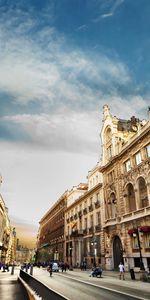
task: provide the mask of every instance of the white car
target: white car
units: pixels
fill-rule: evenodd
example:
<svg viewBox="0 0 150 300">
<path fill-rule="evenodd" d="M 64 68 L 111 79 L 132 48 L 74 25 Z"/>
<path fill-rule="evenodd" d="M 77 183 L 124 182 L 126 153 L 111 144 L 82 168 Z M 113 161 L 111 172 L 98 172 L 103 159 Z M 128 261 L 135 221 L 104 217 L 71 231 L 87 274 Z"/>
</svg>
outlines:
<svg viewBox="0 0 150 300">
<path fill-rule="evenodd" d="M 59 272 L 59 268 L 57 263 L 55 261 L 52 266 L 52 271 L 55 272 Z"/>
</svg>

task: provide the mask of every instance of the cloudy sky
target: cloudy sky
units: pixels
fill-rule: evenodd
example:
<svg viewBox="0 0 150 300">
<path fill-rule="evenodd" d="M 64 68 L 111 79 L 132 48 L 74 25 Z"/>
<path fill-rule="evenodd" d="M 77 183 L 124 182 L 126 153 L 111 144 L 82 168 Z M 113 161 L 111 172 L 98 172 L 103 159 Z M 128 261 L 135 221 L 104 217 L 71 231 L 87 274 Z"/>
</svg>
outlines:
<svg viewBox="0 0 150 300">
<path fill-rule="evenodd" d="M 146 118 L 150 95 L 150 7 L 150 0 L 25 0 L 0 0 L 0 172 L 3 178 L 1 193 L 9 210 L 9 214 L 15 221 L 37 225 L 41 217 L 62 194 L 73 186 L 86 181 L 87 172 L 92 169 L 100 158 L 100 139 L 99 135 L 102 123 L 102 108 L 105 103 L 109 104 L 112 114 L 127 119 L 134 115 L 140 118 Z"/>
</svg>

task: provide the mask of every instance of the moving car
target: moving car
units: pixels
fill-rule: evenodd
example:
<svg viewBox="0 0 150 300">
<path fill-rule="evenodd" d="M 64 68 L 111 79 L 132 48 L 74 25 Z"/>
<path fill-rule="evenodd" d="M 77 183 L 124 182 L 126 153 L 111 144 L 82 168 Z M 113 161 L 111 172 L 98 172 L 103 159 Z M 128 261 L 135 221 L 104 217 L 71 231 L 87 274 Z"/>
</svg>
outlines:
<svg viewBox="0 0 150 300">
<path fill-rule="evenodd" d="M 52 271 L 55 272 L 59 272 L 59 267 L 57 263 L 55 261 L 52 266 Z"/>
</svg>

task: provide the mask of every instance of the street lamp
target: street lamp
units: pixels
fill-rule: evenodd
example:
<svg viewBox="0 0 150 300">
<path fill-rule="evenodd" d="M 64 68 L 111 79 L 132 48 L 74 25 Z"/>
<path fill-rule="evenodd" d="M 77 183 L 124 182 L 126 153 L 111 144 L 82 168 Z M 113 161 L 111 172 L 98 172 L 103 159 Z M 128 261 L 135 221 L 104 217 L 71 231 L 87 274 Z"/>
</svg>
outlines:
<svg viewBox="0 0 150 300">
<path fill-rule="evenodd" d="M 96 258 L 97 250 L 96 246 L 97 246 L 96 238 L 94 236 L 92 241 L 91 244 L 91 245 L 93 248 L 93 266 L 96 267 Z"/>
<path fill-rule="evenodd" d="M 140 261 L 140 270 L 143 270 L 144 272 L 145 268 L 144 266 L 143 259 L 141 249 L 141 245 L 139 233 L 139 229 L 137 225 L 135 229 L 137 230 L 135 231 L 137 232 L 133 233 L 133 237 L 136 237 L 137 235 L 138 249 L 139 247 Z"/>
</svg>

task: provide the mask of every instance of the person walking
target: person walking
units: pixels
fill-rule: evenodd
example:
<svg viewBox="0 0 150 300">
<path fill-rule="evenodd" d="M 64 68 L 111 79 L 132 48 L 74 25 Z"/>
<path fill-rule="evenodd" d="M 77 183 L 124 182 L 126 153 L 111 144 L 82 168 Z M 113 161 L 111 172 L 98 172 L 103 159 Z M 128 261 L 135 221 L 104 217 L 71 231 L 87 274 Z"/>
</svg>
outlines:
<svg viewBox="0 0 150 300">
<path fill-rule="evenodd" d="M 118 267 L 119 267 L 119 272 L 120 272 L 119 277 L 120 281 L 121 279 L 125 280 L 125 278 L 124 274 L 125 270 L 124 266 L 122 262 L 121 261 Z"/>
</svg>

